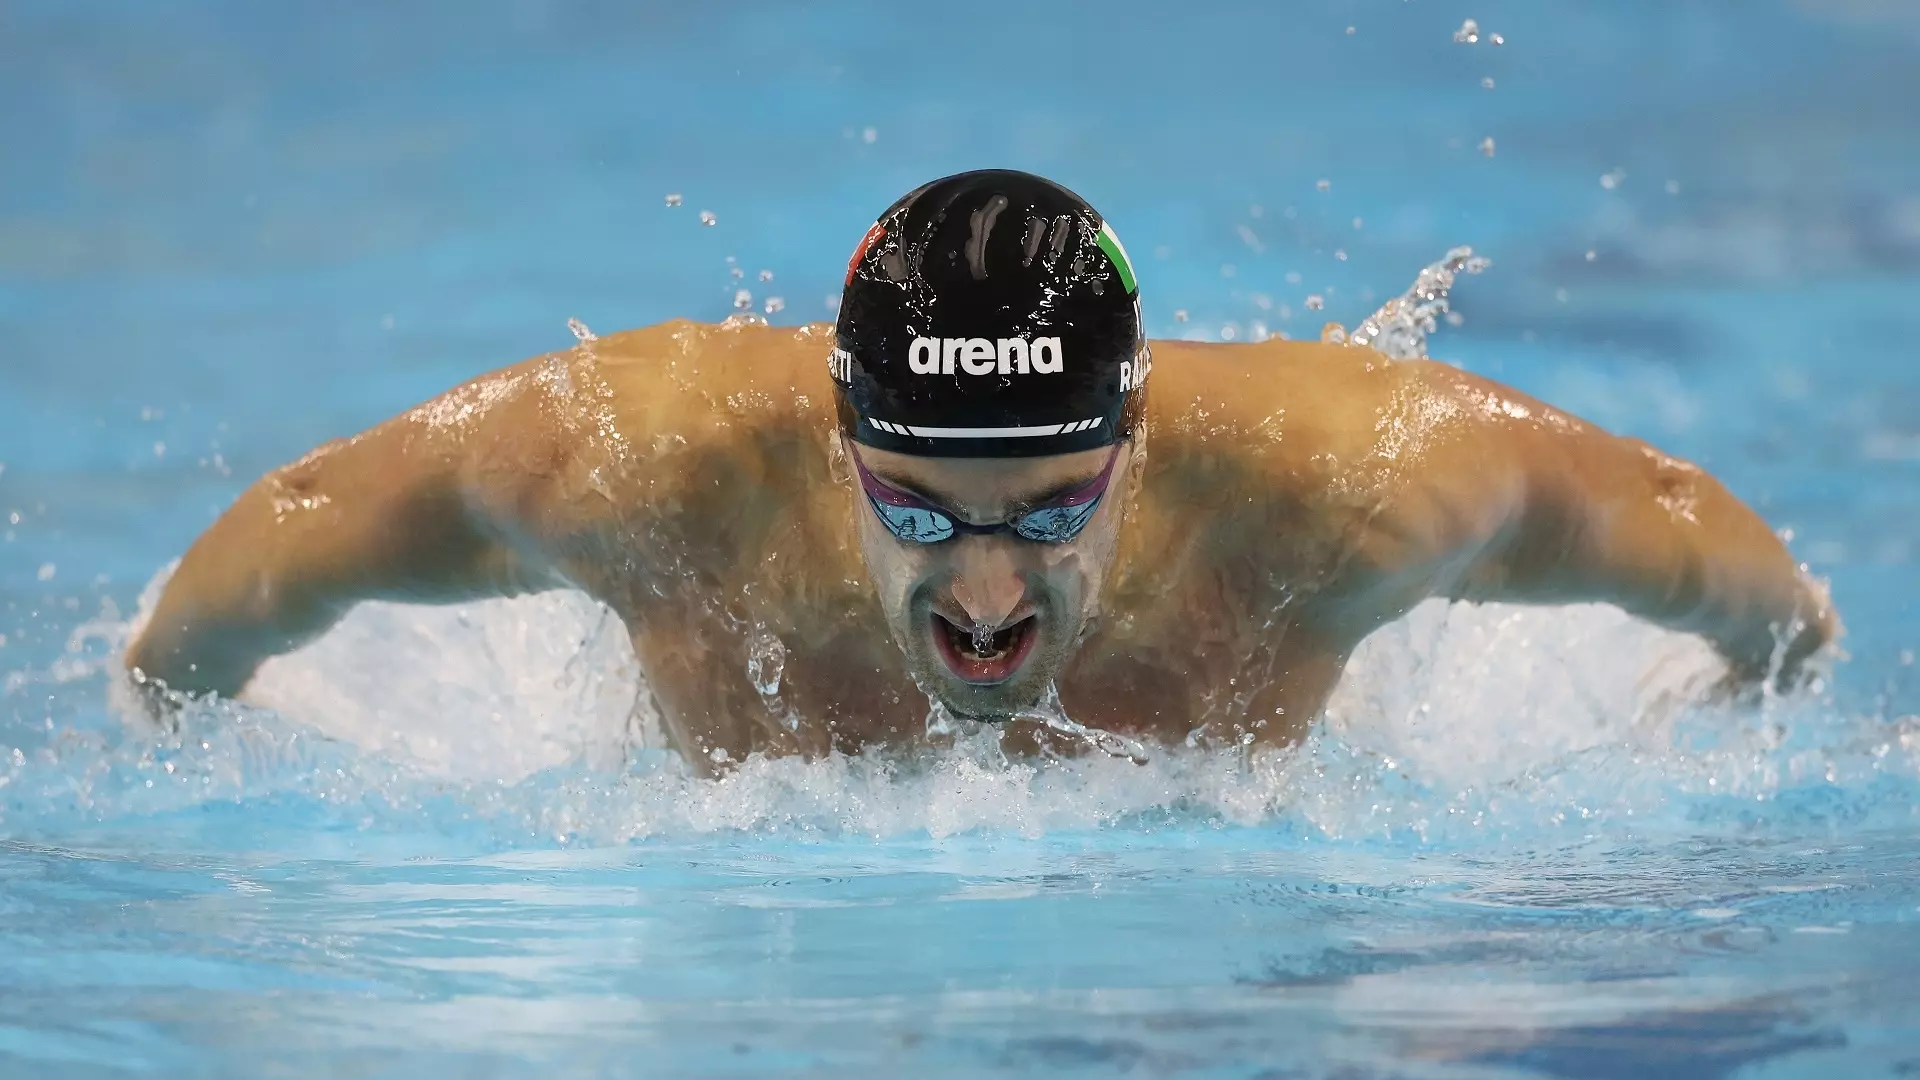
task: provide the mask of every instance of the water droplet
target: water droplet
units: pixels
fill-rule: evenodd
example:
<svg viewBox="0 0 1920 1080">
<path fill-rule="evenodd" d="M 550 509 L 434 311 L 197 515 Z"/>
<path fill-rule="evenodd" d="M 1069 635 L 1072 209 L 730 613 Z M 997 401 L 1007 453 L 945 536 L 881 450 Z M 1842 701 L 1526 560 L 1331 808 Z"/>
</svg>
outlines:
<svg viewBox="0 0 1920 1080">
<path fill-rule="evenodd" d="M 577 318 L 568 318 L 567 327 L 579 343 L 590 343 L 596 341 L 597 337 L 588 327 L 585 323 Z"/>
<path fill-rule="evenodd" d="M 1220 336 L 1223 341 L 1234 341 L 1238 334 L 1238 329 L 1235 323 L 1227 323 L 1220 330 Z"/>
<path fill-rule="evenodd" d="M 717 217 L 711 210 L 702 210 L 699 215 L 699 220 L 703 226 L 714 226 L 717 222 Z"/>
<path fill-rule="evenodd" d="M 766 282 L 773 280 L 775 274 L 770 270 L 762 269 L 757 276 L 759 281 Z"/>
<path fill-rule="evenodd" d="M 774 296 L 767 299 L 764 305 L 764 310 L 768 315 L 778 313 L 784 309 L 785 303 L 782 297 Z"/>
<path fill-rule="evenodd" d="M 680 207 L 683 203 L 683 196 L 679 193 L 669 193 L 665 195 L 665 205 L 668 207 Z"/>
<path fill-rule="evenodd" d="M 44 582 L 51 580 L 55 575 L 57 571 L 56 565 L 51 562 L 40 565 L 37 571 L 37 580 Z"/>
<path fill-rule="evenodd" d="M 866 126 L 862 132 L 862 138 L 865 143 L 871 145 L 877 141 L 878 133 L 876 128 L 872 126 Z"/>
<path fill-rule="evenodd" d="M 1485 76 L 1481 81 L 1482 88 L 1488 90 L 1493 90 L 1496 84 L 1494 78 L 1490 76 Z"/>
<path fill-rule="evenodd" d="M 736 309 L 743 310 L 750 309 L 754 303 L 751 292 L 746 289 L 739 289 L 734 293 L 733 305 Z"/>
<path fill-rule="evenodd" d="M 770 697 L 779 693 L 783 679 L 786 650 L 782 641 L 776 636 L 762 627 L 749 642 L 746 666 L 746 675 L 761 697 Z"/>
<path fill-rule="evenodd" d="M 1496 148 L 1495 140 L 1490 136 L 1483 139 L 1478 147 L 1485 157 L 1491 158 L 1495 156 Z"/>
<path fill-rule="evenodd" d="M 1479 41 L 1479 26 L 1476 20 L 1467 17 L 1463 22 L 1460 28 L 1453 33 L 1452 39 L 1455 43 L 1474 44 Z"/>
<path fill-rule="evenodd" d="M 1330 190 L 1331 184 L 1329 179 L 1321 179 L 1316 182 L 1316 189 L 1321 192 L 1326 192 Z"/>
<path fill-rule="evenodd" d="M 1324 299 L 1321 295 L 1316 294 L 1307 296 L 1305 301 L 1305 305 L 1308 310 L 1314 311 L 1318 311 L 1323 309 L 1325 305 Z"/>
<path fill-rule="evenodd" d="M 1189 315 L 1185 309 L 1177 309 L 1173 315 L 1174 320 L 1179 323 L 1184 323 L 1188 321 Z"/>
</svg>

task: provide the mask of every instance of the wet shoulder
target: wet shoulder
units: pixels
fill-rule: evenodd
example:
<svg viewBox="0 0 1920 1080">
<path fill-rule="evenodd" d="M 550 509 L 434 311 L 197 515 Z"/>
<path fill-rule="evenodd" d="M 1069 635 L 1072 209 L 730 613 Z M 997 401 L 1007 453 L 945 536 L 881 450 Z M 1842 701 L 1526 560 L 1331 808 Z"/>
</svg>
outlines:
<svg viewBox="0 0 1920 1080">
<path fill-rule="evenodd" d="M 827 450 L 832 412 L 826 353 L 820 327 L 720 326 L 678 321 L 602 337 L 553 358 L 564 372 L 544 379 L 569 444 L 568 501 L 584 508 L 579 517 L 602 520 L 601 532 L 638 559 L 705 573 L 725 573 L 783 543 L 782 535 L 809 530 L 828 481 Z"/>
<path fill-rule="evenodd" d="M 1263 468 L 1299 468 L 1316 461 L 1323 464 L 1366 452 L 1376 442 L 1379 423 L 1419 381 L 1416 372 L 1368 348 L 1274 340 L 1247 344 L 1168 341 L 1155 343 L 1149 407 L 1156 453 L 1229 458 Z"/>
</svg>

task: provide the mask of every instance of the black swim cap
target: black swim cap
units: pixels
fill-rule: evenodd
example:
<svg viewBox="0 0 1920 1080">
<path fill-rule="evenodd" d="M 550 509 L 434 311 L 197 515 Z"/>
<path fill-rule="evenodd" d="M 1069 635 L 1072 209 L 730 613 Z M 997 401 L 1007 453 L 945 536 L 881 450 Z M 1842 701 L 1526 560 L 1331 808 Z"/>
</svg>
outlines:
<svg viewBox="0 0 1920 1080">
<path fill-rule="evenodd" d="M 857 443 L 910 454 L 949 457 L 1021 457 L 1064 453 L 1109 445 L 1129 436 L 1144 408 L 1143 385 L 1151 363 L 1141 324 L 1134 271 L 1118 240 L 1091 206 L 1072 192 L 1039 176 L 1013 171 L 976 171 L 939 179 L 900 198 L 869 230 L 851 257 L 831 362 L 841 429 Z"/>
</svg>

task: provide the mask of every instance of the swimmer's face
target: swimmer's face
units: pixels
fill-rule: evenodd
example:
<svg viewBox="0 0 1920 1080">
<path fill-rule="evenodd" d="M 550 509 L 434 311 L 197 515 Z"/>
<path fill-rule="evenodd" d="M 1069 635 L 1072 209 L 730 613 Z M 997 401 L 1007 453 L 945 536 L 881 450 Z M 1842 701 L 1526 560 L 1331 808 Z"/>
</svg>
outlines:
<svg viewBox="0 0 1920 1080">
<path fill-rule="evenodd" d="M 1132 453 L 1131 445 L 1027 459 L 956 459 L 917 457 L 848 444 L 856 463 L 856 521 L 864 554 L 892 632 L 918 682 L 958 716 L 983 720 L 1003 719 L 1037 703 L 1069 659 L 1097 605 L 1103 579 L 1113 559 Z M 1027 534 L 1072 537 L 1052 543 L 1009 532 L 969 533 L 965 525 L 989 525 L 1020 520 Z M 963 523 L 951 536 L 930 544 L 900 538 L 898 529 L 940 536 L 944 519 Z M 1085 513 L 1091 495 L 1099 498 Z"/>
</svg>

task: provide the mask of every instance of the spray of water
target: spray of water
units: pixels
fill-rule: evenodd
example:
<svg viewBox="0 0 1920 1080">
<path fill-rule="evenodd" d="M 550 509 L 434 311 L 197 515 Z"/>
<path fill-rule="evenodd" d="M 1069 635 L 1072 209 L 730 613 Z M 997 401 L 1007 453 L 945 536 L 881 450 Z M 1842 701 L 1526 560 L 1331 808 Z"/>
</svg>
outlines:
<svg viewBox="0 0 1920 1080">
<path fill-rule="evenodd" d="M 1422 269 L 1411 287 L 1401 295 L 1390 299 L 1352 331 L 1331 322 L 1323 331 L 1322 340 L 1371 346 L 1392 359 L 1426 359 L 1428 337 L 1436 331 L 1439 320 L 1451 312 L 1450 293 L 1459 275 L 1479 273 L 1490 265 L 1490 260 L 1475 255 L 1470 247 L 1462 246 L 1453 249 L 1441 260 Z"/>
</svg>

